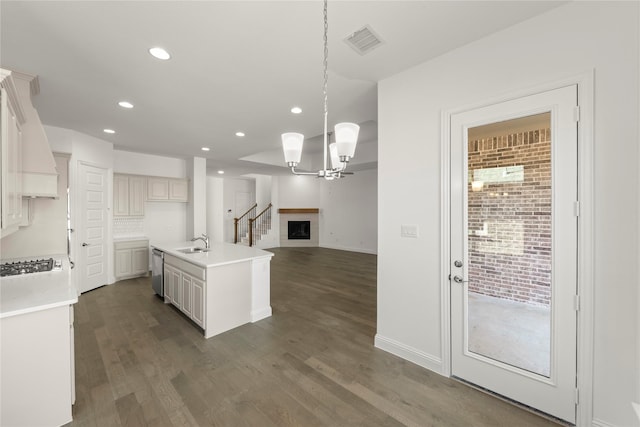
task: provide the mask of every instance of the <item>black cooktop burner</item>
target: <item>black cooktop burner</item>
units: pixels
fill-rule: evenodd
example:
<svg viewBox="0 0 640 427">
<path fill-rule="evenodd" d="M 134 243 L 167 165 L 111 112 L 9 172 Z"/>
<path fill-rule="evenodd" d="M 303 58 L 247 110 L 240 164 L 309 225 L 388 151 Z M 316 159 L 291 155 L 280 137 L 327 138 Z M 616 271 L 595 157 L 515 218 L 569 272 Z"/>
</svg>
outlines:
<svg viewBox="0 0 640 427">
<path fill-rule="evenodd" d="M 17 275 L 50 271 L 54 268 L 54 261 L 52 257 L 48 259 L 46 259 L 27 261 L 23 261 L 1 264 L 0 265 L 0 277 Z"/>
</svg>

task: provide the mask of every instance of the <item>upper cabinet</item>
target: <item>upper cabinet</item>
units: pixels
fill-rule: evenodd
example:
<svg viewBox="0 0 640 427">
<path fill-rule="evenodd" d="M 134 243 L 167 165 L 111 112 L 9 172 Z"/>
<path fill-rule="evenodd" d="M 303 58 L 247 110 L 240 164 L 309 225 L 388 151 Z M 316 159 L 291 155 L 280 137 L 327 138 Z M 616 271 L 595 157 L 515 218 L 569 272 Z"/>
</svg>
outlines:
<svg viewBox="0 0 640 427">
<path fill-rule="evenodd" d="M 113 216 L 144 216 L 144 209 L 146 182 L 146 178 L 142 176 L 114 174 L 114 195 Z"/>
<path fill-rule="evenodd" d="M 188 202 L 188 180 L 184 179 L 156 177 L 147 177 L 147 201 L 163 201 Z"/>
<path fill-rule="evenodd" d="M 24 123 L 24 114 L 17 93 L 13 78 L 10 71 L 0 69 L 0 110 L 1 162 L 0 180 L 1 184 L 0 207 L 0 238 L 17 231 L 22 219 L 22 127 Z"/>
</svg>

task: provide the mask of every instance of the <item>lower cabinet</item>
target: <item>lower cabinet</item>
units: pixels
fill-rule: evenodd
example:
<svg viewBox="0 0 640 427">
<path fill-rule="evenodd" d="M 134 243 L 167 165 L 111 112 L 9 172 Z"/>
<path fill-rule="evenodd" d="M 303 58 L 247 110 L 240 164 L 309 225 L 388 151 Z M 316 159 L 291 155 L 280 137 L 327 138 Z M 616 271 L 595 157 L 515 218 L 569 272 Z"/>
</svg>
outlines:
<svg viewBox="0 0 640 427">
<path fill-rule="evenodd" d="M 204 316 L 205 310 L 204 306 L 205 302 L 205 281 L 206 271 L 205 269 L 169 255 L 165 255 L 164 264 L 164 274 L 165 302 L 170 303 L 179 308 L 182 312 L 199 326 L 204 328 L 205 322 Z"/>
<path fill-rule="evenodd" d="M 149 245 L 148 240 L 134 240 L 114 243 L 114 252 L 115 276 L 117 280 L 135 277 L 146 276 L 149 270 Z"/>
</svg>

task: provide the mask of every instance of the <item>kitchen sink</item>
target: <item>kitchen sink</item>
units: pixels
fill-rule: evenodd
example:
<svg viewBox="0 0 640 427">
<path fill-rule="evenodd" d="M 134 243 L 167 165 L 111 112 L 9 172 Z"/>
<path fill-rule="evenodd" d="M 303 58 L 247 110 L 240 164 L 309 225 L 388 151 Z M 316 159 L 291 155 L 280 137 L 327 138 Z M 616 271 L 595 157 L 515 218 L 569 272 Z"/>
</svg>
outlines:
<svg viewBox="0 0 640 427">
<path fill-rule="evenodd" d="M 179 252 L 187 254 L 200 253 L 207 252 L 210 250 L 206 248 L 196 247 L 188 247 L 190 248 L 175 249 Z"/>
</svg>

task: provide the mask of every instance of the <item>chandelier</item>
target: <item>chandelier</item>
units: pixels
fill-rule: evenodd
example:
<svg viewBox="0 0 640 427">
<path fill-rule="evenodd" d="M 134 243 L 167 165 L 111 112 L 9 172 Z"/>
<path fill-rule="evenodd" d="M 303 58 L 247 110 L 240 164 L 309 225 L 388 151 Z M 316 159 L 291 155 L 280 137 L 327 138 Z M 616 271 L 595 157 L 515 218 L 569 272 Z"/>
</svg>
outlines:
<svg viewBox="0 0 640 427">
<path fill-rule="evenodd" d="M 330 180 L 342 177 L 346 174 L 350 174 L 346 169 L 347 164 L 354 155 L 359 131 L 359 125 L 352 123 L 339 123 L 334 126 L 335 143 L 328 144 L 331 134 L 328 130 L 328 98 L 327 94 L 328 80 L 328 37 L 327 0 L 324 0 L 324 59 L 323 63 L 324 69 L 323 93 L 324 107 L 324 130 L 323 169 L 316 172 L 304 172 L 296 170 L 296 166 L 300 163 L 304 138 L 304 134 L 292 132 L 282 134 L 282 143 L 285 161 L 295 175 L 312 175 Z M 331 168 L 327 168 L 327 155 L 328 151 L 331 158 Z"/>
</svg>

